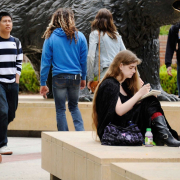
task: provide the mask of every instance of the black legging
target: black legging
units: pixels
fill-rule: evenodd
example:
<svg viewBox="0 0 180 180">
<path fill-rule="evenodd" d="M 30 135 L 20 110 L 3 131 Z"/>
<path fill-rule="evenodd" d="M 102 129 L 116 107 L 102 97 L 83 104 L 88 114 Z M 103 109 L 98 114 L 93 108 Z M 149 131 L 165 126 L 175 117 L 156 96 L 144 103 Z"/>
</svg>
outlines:
<svg viewBox="0 0 180 180">
<path fill-rule="evenodd" d="M 151 96 L 146 98 L 145 98 L 142 102 L 134 106 L 133 109 L 132 113 L 133 118 L 132 118 L 134 123 L 136 123 L 141 131 L 141 132 L 144 137 L 146 130 L 147 127 L 152 128 L 153 136 L 155 137 L 157 133 L 157 132 L 154 131 L 153 127 L 151 127 L 151 118 L 154 113 L 159 112 L 163 115 L 164 115 L 164 113 L 161 107 L 161 105 L 157 98 L 153 96 Z M 170 128 L 169 124 L 165 118 L 167 125 L 170 131 L 175 138 L 178 139 L 178 135 L 177 132 Z"/>
</svg>

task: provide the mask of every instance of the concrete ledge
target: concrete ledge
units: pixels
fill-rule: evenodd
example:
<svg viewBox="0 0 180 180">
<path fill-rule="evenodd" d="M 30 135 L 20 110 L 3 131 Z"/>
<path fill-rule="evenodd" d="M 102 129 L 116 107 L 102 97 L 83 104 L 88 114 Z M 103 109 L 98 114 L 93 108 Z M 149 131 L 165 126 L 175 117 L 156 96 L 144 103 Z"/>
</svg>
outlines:
<svg viewBox="0 0 180 180">
<path fill-rule="evenodd" d="M 42 98 L 44 97 L 40 96 L 36 95 L 37 96 L 20 96 L 19 101 L 18 109 L 16 113 L 16 117 L 14 121 L 9 125 L 9 130 L 31 131 L 57 131 L 55 106 L 54 101 L 55 100 L 47 100 Z M 170 124 L 178 133 L 180 136 L 180 102 L 161 102 L 162 107 L 165 112 L 165 114 Z M 84 122 L 85 130 L 88 131 L 92 130 L 92 116 L 91 118 L 92 110 L 92 102 L 81 102 L 80 101 L 79 106 Z M 66 104 L 66 109 L 67 109 L 66 113 L 69 129 L 70 131 L 74 131 L 74 127 L 71 115 L 68 109 L 67 105 Z"/>
<path fill-rule="evenodd" d="M 177 131 L 177 132 L 180 136 L 180 102 L 161 102 L 161 105 L 167 119 L 172 128 Z"/>
<path fill-rule="evenodd" d="M 111 179 L 114 180 L 179 180 L 180 178 L 180 172 L 179 174 L 180 167 L 180 163 L 112 163 L 111 166 Z"/>
<path fill-rule="evenodd" d="M 19 100 L 18 108 L 16 113 L 16 117 L 13 122 L 11 122 L 8 128 L 10 130 L 16 130 L 37 131 L 57 131 L 56 115 L 55 106 L 54 100 L 47 100 L 40 96 L 29 96 L 29 99 L 28 96 L 23 97 L 21 96 Z M 91 112 L 92 108 L 92 103 L 85 103 L 81 102 L 80 104 L 79 102 L 79 107 L 82 114 L 82 117 L 84 121 L 85 130 L 92 130 Z M 72 118 L 67 106 L 67 102 L 66 105 L 66 110 L 67 108 L 66 114 L 68 125 L 70 131 L 75 131 L 74 126 Z"/>
<path fill-rule="evenodd" d="M 111 169 L 110 167 L 111 163 L 124 162 L 128 163 L 133 162 L 139 163 L 142 162 L 172 162 L 170 163 L 179 162 L 180 164 L 180 148 L 162 147 L 150 147 L 150 148 L 142 146 L 138 147 L 108 146 L 103 146 L 98 142 L 93 139 L 93 135 L 91 131 L 86 131 L 84 132 L 46 132 L 42 133 L 42 168 L 49 172 L 52 175 L 60 179 L 64 180 L 68 179 L 73 180 L 111 180 Z"/>
</svg>

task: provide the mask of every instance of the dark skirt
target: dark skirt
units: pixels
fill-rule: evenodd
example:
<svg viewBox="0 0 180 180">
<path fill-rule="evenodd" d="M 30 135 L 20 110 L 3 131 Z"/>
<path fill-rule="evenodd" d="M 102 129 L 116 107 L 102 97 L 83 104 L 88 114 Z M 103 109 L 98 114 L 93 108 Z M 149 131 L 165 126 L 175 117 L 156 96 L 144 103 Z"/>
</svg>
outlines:
<svg viewBox="0 0 180 180">
<path fill-rule="evenodd" d="M 158 132 L 156 132 L 151 124 L 151 117 L 154 113 L 158 112 L 162 113 L 163 116 L 164 114 L 164 113 L 161 107 L 161 105 L 157 98 L 153 96 L 151 96 L 146 98 L 140 103 L 135 105 L 131 111 L 130 111 L 126 114 L 120 117 L 119 115 L 118 119 L 116 114 L 116 117 L 112 123 L 118 126 L 128 126 L 128 122 L 131 121 L 135 124 L 137 124 L 143 136 L 145 136 L 146 130 L 146 128 L 151 128 L 154 137 L 156 136 Z M 165 118 L 168 128 L 172 134 L 176 139 L 178 139 L 178 135 L 177 132 L 170 128 L 169 124 Z"/>
</svg>

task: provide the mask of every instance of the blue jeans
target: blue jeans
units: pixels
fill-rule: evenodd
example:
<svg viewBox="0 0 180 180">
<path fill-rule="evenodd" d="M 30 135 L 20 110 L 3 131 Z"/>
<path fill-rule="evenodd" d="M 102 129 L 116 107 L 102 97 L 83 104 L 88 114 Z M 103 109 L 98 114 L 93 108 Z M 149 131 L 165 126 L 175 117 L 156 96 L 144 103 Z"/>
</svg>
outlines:
<svg viewBox="0 0 180 180">
<path fill-rule="evenodd" d="M 15 83 L 1 83 L 0 81 L 0 147 L 7 145 L 8 140 L 7 139 L 7 129 L 8 125 L 15 117 L 15 112 L 17 108 L 18 104 L 18 100 L 19 84 Z"/>
<path fill-rule="evenodd" d="M 177 67 L 177 80 L 178 92 L 179 98 L 180 96 L 180 66 L 178 64 Z"/>
<path fill-rule="evenodd" d="M 79 74 L 77 78 L 76 76 L 78 75 L 66 74 L 61 74 L 54 76 L 52 82 L 53 94 L 55 102 L 56 110 L 56 115 L 58 131 L 68 131 L 68 127 L 66 117 L 65 110 L 66 112 L 66 106 L 65 104 L 66 100 L 66 96 L 67 94 L 68 102 L 68 107 L 72 117 L 76 132 L 77 131 L 84 131 L 84 127 L 82 117 L 80 111 L 78 107 L 79 94 L 80 86 L 80 81 L 81 81 L 80 76 Z"/>
</svg>

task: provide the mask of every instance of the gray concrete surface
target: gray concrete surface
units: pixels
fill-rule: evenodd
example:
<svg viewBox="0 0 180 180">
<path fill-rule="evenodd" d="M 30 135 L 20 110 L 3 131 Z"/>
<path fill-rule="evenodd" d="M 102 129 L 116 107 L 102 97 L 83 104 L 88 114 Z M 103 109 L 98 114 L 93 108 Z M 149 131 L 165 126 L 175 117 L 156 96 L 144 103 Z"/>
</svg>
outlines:
<svg viewBox="0 0 180 180">
<path fill-rule="evenodd" d="M 39 138 L 25 138 L 9 137 L 8 147 L 13 151 L 13 155 L 3 155 L 2 158 L 2 163 L 0 163 L 0 180 L 50 180 L 50 176 L 48 172 L 47 172 L 41 168 L 41 139 Z"/>
</svg>

